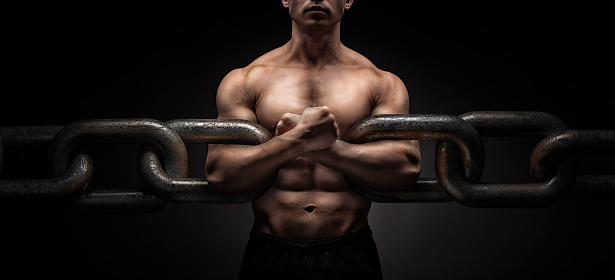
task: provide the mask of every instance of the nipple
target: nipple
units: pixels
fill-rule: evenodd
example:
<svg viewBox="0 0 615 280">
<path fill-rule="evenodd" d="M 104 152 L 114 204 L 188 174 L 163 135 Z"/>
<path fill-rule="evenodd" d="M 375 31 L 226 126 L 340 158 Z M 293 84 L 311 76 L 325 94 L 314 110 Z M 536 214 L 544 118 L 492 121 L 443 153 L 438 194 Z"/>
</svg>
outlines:
<svg viewBox="0 0 615 280">
<path fill-rule="evenodd" d="M 309 213 L 313 212 L 313 211 L 315 208 L 315 206 L 309 206 L 303 209 Z"/>
</svg>

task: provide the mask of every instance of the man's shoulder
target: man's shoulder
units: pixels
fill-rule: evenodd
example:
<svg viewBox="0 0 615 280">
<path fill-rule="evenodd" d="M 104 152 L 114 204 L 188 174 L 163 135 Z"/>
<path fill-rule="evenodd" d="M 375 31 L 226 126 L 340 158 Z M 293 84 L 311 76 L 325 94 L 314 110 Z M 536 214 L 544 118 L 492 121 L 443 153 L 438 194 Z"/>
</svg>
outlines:
<svg viewBox="0 0 615 280">
<path fill-rule="evenodd" d="M 227 73 L 220 84 L 220 88 L 225 89 L 231 89 L 227 91 L 238 93 L 242 92 L 246 94 L 257 91 L 260 86 L 270 80 L 271 77 L 274 77 L 280 66 L 274 62 L 276 61 L 270 57 L 270 52 L 256 59 L 246 66 L 234 69 Z"/>
<path fill-rule="evenodd" d="M 363 65 L 357 65 L 354 67 L 355 71 L 357 77 L 371 85 L 378 88 L 392 86 L 397 84 L 402 83 L 400 78 L 395 74 L 386 70 L 381 69 L 372 64 L 370 65 L 365 64 Z"/>
<path fill-rule="evenodd" d="M 277 48 L 273 50 L 264 54 L 257 58 L 246 66 L 234 69 L 227 74 L 227 77 L 234 80 L 240 80 L 246 82 L 264 77 L 266 74 L 271 74 L 281 66 L 276 62 L 275 57 Z"/>
<path fill-rule="evenodd" d="M 397 76 L 393 73 L 379 68 L 369 59 L 363 55 L 351 49 L 347 48 L 346 56 L 349 62 L 348 64 L 359 72 L 363 75 L 371 78 L 375 80 L 386 80 L 395 79 Z"/>
<path fill-rule="evenodd" d="M 258 64 L 252 63 L 244 67 L 234 69 L 229 72 L 225 77 L 223 81 L 231 83 L 235 83 L 246 84 L 261 79 L 268 74 L 274 71 L 276 67 L 274 65 L 266 64 Z"/>
<path fill-rule="evenodd" d="M 407 95 L 404 82 L 395 74 L 389 71 L 379 68 L 366 57 L 354 50 L 348 49 L 347 56 L 349 58 L 350 64 L 356 71 L 357 75 L 362 81 L 366 82 L 368 87 L 372 88 L 372 91 L 382 97 L 382 95 L 395 95 L 399 94 L 403 95 Z"/>
</svg>

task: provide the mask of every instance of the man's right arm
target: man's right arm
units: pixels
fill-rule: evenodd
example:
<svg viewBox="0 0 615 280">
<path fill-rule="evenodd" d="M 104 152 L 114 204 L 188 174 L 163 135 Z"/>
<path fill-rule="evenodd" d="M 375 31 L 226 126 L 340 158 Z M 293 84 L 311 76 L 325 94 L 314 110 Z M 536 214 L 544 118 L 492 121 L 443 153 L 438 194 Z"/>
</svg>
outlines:
<svg viewBox="0 0 615 280">
<path fill-rule="evenodd" d="M 259 187 L 271 179 L 282 168 L 305 152 L 330 146 L 337 139 L 337 128 L 334 117 L 329 109 L 325 107 L 306 109 L 305 115 L 295 129 L 273 138 L 267 142 L 259 145 L 209 144 L 206 165 L 206 175 L 212 192 L 217 194 L 228 195 L 245 193 Z M 254 108 L 256 97 L 246 84 L 246 76 L 243 69 L 238 69 L 229 73 L 222 81 L 217 92 L 216 103 L 218 110 L 218 119 L 242 119 L 257 122 L 257 118 Z"/>
</svg>

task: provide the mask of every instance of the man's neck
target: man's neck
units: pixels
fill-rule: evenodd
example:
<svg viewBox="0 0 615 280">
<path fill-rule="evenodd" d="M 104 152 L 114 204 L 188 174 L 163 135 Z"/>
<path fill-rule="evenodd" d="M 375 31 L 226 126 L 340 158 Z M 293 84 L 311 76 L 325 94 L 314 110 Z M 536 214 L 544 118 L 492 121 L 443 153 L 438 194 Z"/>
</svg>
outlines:
<svg viewBox="0 0 615 280">
<path fill-rule="evenodd" d="M 311 68 L 320 68 L 327 65 L 335 64 L 341 60 L 342 48 L 343 47 L 340 41 L 340 33 L 339 24 L 329 32 L 311 33 L 302 31 L 294 26 L 292 30 L 292 37 L 288 45 L 288 52 L 290 60 L 297 62 Z"/>
</svg>

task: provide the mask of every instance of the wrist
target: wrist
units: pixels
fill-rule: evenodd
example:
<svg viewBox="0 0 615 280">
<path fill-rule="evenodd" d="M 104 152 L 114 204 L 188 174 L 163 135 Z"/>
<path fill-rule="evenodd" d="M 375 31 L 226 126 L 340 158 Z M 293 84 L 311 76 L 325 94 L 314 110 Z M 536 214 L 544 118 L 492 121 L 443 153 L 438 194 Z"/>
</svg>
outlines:
<svg viewBox="0 0 615 280">
<path fill-rule="evenodd" d="M 303 138 L 301 133 L 295 129 L 292 129 L 287 132 L 281 135 L 274 137 L 286 143 L 286 145 L 291 149 L 295 149 L 298 154 L 302 154 L 310 151 L 308 148 L 307 142 L 309 142 L 304 138 Z"/>
<path fill-rule="evenodd" d="M 335 157 L 336 151 L 340 149 L 340 145 L 342 145 L 343 144 L 341 140 L 336 140 L 333 144 L 328 147 L 323 149 L 319 149 L 308 151 L 303 153 L 302 156 L 315 161 L 319 161 L 325 159 L 331 159 Z"/>
</svg>

